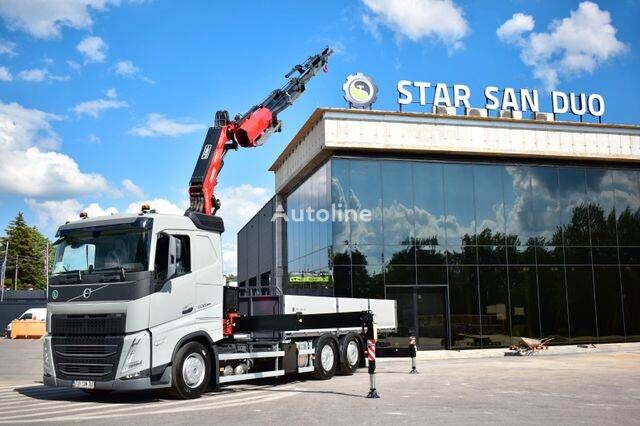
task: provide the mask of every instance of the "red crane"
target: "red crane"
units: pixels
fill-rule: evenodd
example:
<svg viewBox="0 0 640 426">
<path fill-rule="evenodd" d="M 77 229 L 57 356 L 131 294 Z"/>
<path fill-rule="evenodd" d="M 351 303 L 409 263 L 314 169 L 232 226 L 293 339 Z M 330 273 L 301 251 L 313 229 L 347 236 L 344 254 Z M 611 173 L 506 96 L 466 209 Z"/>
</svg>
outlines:
<svg viewBox="0 0 640 426">
<path fill-rule="evenodd" d="M 216 198 L 214 193 L 218 176 L 224 163 L 223 158 L 230 149 L 236 150 L 239 146 L 247 148 L 252 148 L 260 145 L 274 132 L 280 131 L 281 123 L 277 117 L 279 113 L 291 105 L 305 90 L 307 82 L 321 69 L 326 70 L 327 59 L 332 53 L 331 48 L 325 48 L 322 52 L 310 57 L 302 64 L 295 65 L 284 77 L 289 80 L 284 86 L 271 92 L 269 96 L 243 115 L 238 115 L 230 121 L 228 112 L 224 110 L 216 112 L 213 126 L 209 128 L 190 181 L 189 191 L 190 201 L 189 211 L 206 215 L 215 215 L 220 206 L 220 200 Z"/>
</svg>

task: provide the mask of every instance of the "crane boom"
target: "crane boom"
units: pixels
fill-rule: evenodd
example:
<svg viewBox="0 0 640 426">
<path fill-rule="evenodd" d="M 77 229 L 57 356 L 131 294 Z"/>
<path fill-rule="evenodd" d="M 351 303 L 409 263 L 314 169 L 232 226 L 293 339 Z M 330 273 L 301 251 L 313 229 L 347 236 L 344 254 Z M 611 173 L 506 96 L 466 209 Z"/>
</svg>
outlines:
<svg viewBox="0 0 640 426">
<path fill-rule="evenodd" d="M 207 133 L 190 181 L 189 191 L 190 201 L 189 211 L 206 215 L 214 215 L 220 207 L 220 201 L 216 198 L 214 193 L 218 176 L 221 170 L 226 152 L 231 149 L 235 150 L 240 146 L 246 148 L 252 148 L 260 145 L 274 132 L 280 131 L 281 123 L 278 119 L 278 114 L 287 108 L 305 91 L 307 82 L 320 70 L 325 68 L 329 57 L 332 53 L 331 49 L 327 47 L 321 52 L 308 58 L 303 64 L 296 65 L 284 77 L 289 80 L 282 87 L 271 92 L 263 101 L 249 109 L 244 115 L 239 115 L 230 121 L 228 112 L 223 110 L 217 111 L 215 115 L 214 125 L 208 129 Z"/>
</svg>

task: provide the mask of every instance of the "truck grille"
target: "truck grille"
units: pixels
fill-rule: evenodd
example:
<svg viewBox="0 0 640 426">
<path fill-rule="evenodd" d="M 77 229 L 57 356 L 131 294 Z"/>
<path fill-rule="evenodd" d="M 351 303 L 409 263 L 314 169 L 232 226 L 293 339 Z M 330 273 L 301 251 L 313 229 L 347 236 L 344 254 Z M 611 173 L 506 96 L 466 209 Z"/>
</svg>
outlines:
<svg viewBox="0 0 640 426">
<path fill-rule="evenodd" d="M 54 365 L 57 377 L 68 380 L 79 379 L 101 381 L 114 380 L 122 347 L 124 336 L 53 336 L 52 340 Z"/>
<path fill-rule="evenodd" d="M 51 333 L 54 335 L 109 335 L 124 334 L 125 330 L 126 320 L 125 314 L 90 314 L 86 315 L 82 314 L 78 315 L 66 314 L 53 314 L 51 318 Z"/>
</svg>

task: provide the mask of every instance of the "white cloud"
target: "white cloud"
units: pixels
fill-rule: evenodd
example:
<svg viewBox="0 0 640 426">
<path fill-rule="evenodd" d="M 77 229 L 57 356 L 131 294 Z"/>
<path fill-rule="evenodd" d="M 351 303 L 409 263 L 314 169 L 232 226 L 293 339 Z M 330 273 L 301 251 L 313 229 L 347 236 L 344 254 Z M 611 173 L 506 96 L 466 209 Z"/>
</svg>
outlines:
<svg viewBox="0 0 640 426">
<path fill-rule="evenodd" d="M 13 77 L 11 73 L 7 67 L 1 66 L 0 69 L 0 81 L 2 81 L 9 82 L 13 80 Z"/>
<path fill-rule="evenodd" d="M 85 62 L 104 62 L 106 58 L 106 52 L 108 47 L 104 41 L 100 37 L 94 36 L 90 36 L 83 39 L 75 48 L 84 56 Z"/>
<path fill-rule="evenodd" d="M 101 144 L 102 141 L 101 141 L 100 137 L 99 137 L 94 134 L 89 134 L 87 138 L 88 142 L 92 144 Z"/>
<path fill-rule="evenodd" d="M 122 181 L 122 185 L 125 189 L 127 191 L 134 196 L 138 198 L 143 198 L 144 196 L 144 191 L 138 186 L 129 179 L 127 178 Z"/>
<path fill-rule="evenodd" d="M 399 37 L 405 37 L 415 42 L 427 39 L 440 41 L 453 50 L 463 47 L 462 39 L 469 33 L 469 26 L 463 15 L 462 9 L 451 0 L 362 0 L 368 11 L 362 17 L 363 23 L 369 32 L 377 39 L 381 37 L 379 26 L 383 25 L 389 28 Z"/>
<path fill-rule="evenodd" d="M 57 226 L 61 225 L 68 221 L 79 220 L 79 212 L 86 212 L 90 218 L 95 217 L 108 216 L 114 214 L 118 214 L 118 210 L 114 207 L 103 208 L 97 203 L 92 203 L 85 206 L 76 199 L 54 200 L 49 200 L 40 202 L 34 199 L 29 198 L 24 201 L 35 212 L 39 227 Z"/>
<path fill-rule="evenodd" d="M 126 210 L 126 213 L 136 213 L 140 212 L 142 204 L 147 204 L 158 213 L 168 214 L 183 215 L 185 210 L 185 209 L 170 201 L 166 199 L 162 198 L 157 198 L 153 199 L 142 199 L 138 201 L 130 203 Z"/>
<path fill-rule="evenodd" d="M 533 17 L 519 13 L 515 14 L 498 28 L 497 33 L 502 41 L 516 45 L 520 50 L 520 57 L 524 64 L 532 68 L 534 77 L 541 80 L 548 90 L 555 88 L 561 77 L 570 77 L 592 72 L 599 66 L 609 60 L 626 52 L 629 47 L 615 37 L 617 30 L 612 24 L 610 13 L 600 9 L 598 5 L 589 1 L 582 1 L 576 10 L 572 10 L 569 17 L 554 20 L 550 25 L 547 32 L 532 32 L 534 21 Z"/>
<path fill-rule="evenodd" d="M 116 63 L 115 68 L 115 73 L 119 75 L 127 76 L 131 76 L 136 74 L 140 72 L 140 69 L 129 60 L 121 60 Z"/>
<path fill-rule="evenodd" d="M 66 62 L 67 64 L 72 70 L 77 71 L 81 68 L 81 66 L 78 62 L 71 60 L 67 60 Z"/>
<path fill-rule="evenodd" d="M 18 194 L 33 197 L 45 196 L 50 197 L 72 196 L 82 194 L 95 194 L 108 190 L 107 180 L 99 174 L 82 172 L 73 158 L 54 151 L 61 145 L 61 139 L 51 126 L 52 121 L 61 120 L 59 116 L 34 109 L 25 108 L 16 103 L 6 104 L 0 101 L 0 193 Z"/>
<path fill-rule="evenodd" d="M 38 38 L 51 38 L 60 37 L 62 27 L 69 27 L 77 29 L 91 29 L 93 22 L 90 12 L 97 11 L 104 11 L 108 4 L 119 5 L 121 0 L 48 0 L 26 0 L 8 1 L 0 1 L 0 15 L 11 30 L 22 30 Z"/>
<path fill-rule="evenodd" d="M 155 113 L 151 113 L 147 115 L 147 121 L 144 125 L 132 128 L 128 133 L 138 136 L 145 137 L 174 136 L 178 136 L 190 133 L 204 128 L 203 124 L 195 123 L 192 121 L 181 119 L 170 119 L 161 114 Z"/>
<path fill-rule="evenodd" d="M 107 110 L 126 108 L 129 106 L 127 102 L 117 99 L 117 93 L 115 89 L 110 89 L 106 91 L 107 99 L 98 99 L 82 102 L 74 106 L 71 110 L 80 116 L 82 115 L 86 115 L 98 118 L 99 114 Z"/>
<path fill-rule="evenodd" d="M 39 82 L 43 81 L 46 77 L 47 71 L 43 69 L 29 69 L 27 70 L 23 70 L 19 72 L 18 77 L 19 78 L 24 81 Z"/>
<path fill-rule="evenodd" d="M 16 46 L 16 43 L 6 40 L 4 40 L 0 39 L 0 55 L 14 56 L 18 54 L 15 50 Z"/>
<path fill-rule="evenodd" d="M 34 68 L 20 71 L 17 76 L 20 80 L 30 82 L 42 82 L 46 80 L 59 81 L 67 81 L 71 78 L 67 75 L 56 75 L 52 74 L 46 69 L 42 69 Z"/>
<path fill-rule="evenodd" d="M 501 41 L 510 43 L 511 42 L 519 40 L 523 33 L 533 30 L 535 22 L 532 16 L 521 13 L 515 13 L 510 19 L 506 21 L 498 28 L 496 32 Z"/>
</svg>

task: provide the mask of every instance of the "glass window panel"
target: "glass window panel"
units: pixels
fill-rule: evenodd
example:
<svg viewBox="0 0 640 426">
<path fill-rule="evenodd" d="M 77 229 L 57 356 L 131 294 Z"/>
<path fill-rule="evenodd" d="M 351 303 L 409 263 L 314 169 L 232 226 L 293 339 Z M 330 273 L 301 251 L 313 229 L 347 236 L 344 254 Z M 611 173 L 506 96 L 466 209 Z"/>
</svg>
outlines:
<svg viewBox="0 0 640 426">
<path fill-rule="evenodd" d="M 385 161 L 381 163 L 382 180 L 383 222 L 383 232 L 384 244 L 388 245 L 403 244 L 407 245 L 412 243 L 414 236 L 414 220 L 412 178 L 412 170 L 405 162 L 397 161 Z"/>
<path fill-rule="evenodd" d="M 472 265 L 477 264 L 477 246 L 458 246 L 456 247 L 448 247 L 446 252 L 447 256 L 447 261 L 449 266 L 458 265 Z"/>
<path fill-rule="evenodd" d="M 640 264 L 640 247 L 619 247 L 619 255 L 621 264 L 636 264 L 636 265 Z"/>
<path fill-rule="evenodd" d="M 348 208 L 349 180 L 349 161 L 342 159 L 333 159 L 331 165 L 331 202 L 334 209 L 339 210 Z M 332 223 L 332 243 L 338 245 L 349 244 L 349 222 L 345 221 L 340 221 L 334 220 Z"/>
<path fill-rule="evenodd" d="M 513 338 L 522 337 L 529 337 L 538 338 L 540 335 L 539 314 L 538 309 L 538 289 L 536 279 L 536 268 L 533 266 L 514 266 L 509 268 L 509 278 L 511 310 L 511 326 Z"/>
<path fill-rule="evenodd" d="M 417 265 L 417 284 L 422 285 L 441 285 L 447 283 L 446 269 L 445 265 L 434 266 L 430 265 Z"/>
<path fill-rule="evenodd" d="M 351 256 L 349 247 L 346 245 L 336 245 L 331 248 L 330 253 L 330 257 L 332 265 L 338 266 L 339 265 L 351 265 Z"/>
<path fill-rule="evenodd" d="M 507 246 L 508 264 L 536 264 L 535 251 L 535 246 Z"/>
<path fill-rule="evenodd" d="M 386 266 L 385 281 L 386 285 L 415 285 L 416 281 L 416 265 L 400 265 L 390 264 Z"/>
<path fill-rule="evenodd" d="M 415 233 L 417 244 L 438 245 L 444 245 L 445 241 L 444 222 L 445 224 L 444 207 L 443 180 L 443 165 L 439 163 L 413 162 L 413 185 Z"/>
<path fill-rule="evenodd" d="M 364 265 L 371 264 L 382 264 L 384 260 L 383 253 L 383 247 L 378 245 L 354 245 L 351 249 L 352 264 Z"/>
<path fill-rule="evenodd" d="M 592 263 L 591 253 L 591 249 L 588 247 L 564 247 L 565 258 L 566 264 L 585 265 Z"/>
<path fill-rule="evenodd" d="M 597 341 L 596 321 L 595 316 L 594 291 L 592 277 L 592 271 L 590 266 L 567 266 L 566 271 L 568 295 L 570 329 L 572 340 L 577 343 L 582 342 L 593 342 Z"/>
<path fill-rule="evenodd" d="M 448 246 L 458 246 L 464 244 L 475 244 L 475 238 L 474 195 L 473 166 L 466 164 L 445 164 L 444 169 L 446 220 L 446 237 Z"/>
<path fill-rule="evenodd" d="M 624 341 L 624 337 L 622 305 L 621 291 L 619 270 L 617 266 L 594 266 L 594 277 L 596 297 L 597 305 L 596 303 L 599 342 L 602 343 Z"/>
<path fill-rule="evenodd" d="M 511 343 L 509 319 L 509 303 L 507 273 L 506 267 L 479 266 L 480 288 L 481 315 L 482 327 L 482 347 L 507 346 Z"/>
<path fill-rule="evenodd" d="M 476 237 L 478 245 L 505 245 L 505 229 L 504 201 L 502 183 L 502 175 L 504 167 L 499 166 L 478 165 L 474 167 L 475 191 L 475 218 L 477 225 L 477 233 Z"/>
<path fill-rule="evenodd" d="M 617 245 L 616 226 L 616 216 L 614 206 L 613 173 L 605 169 L 589 168 L 586 171 L 586 177 L 589 212 L 589 221 L 591 236 L 591 244 L 595 246 L 608 246 Z"/>
<path fill-rule="evenodd" d="M 503 169 L 502 177 L 504 200 L 504 206 L 507 237 L 506 235 L 507 244 L 512 245 L 527 245 L 530 238 L 534 236 L 532 226 L 531 205 L 531 168 L 522 166 L 508 166 Z"/>
<path fill-rule="evenodd" d="M 585 169 L 576 167 L 561 167 L 559 170 L 559 195 L 561 211 L 560 216 L 563 233 L 564 244 L 570 246 L 585 246 L 590 244 L 589 239 L 589 226 L 588 203 L 586 191 Z"/>
<path fill-rule="evenodd" d="M 560 202 L 558 198 L 558 171 L 556 167 L 530 167 L 531 175 L 531 201 L 529 204 L 531 207 L 531 220 L 532 234 L 536 241 L 536 245 L 562 245 L 562 237 L 560 217 Z"/>
<path fill-rule="evenodd" d="M 418 245 L 415 247 L 416 253 L 416 262 L 419 264 L 439 264 L 444 265 L 446 262 L 445 254 L 445 250 L 444 246 L 430 245 L 425 244 L 423 245 Z"/>
<path fill-rule="evenodd" d="M 359 212 L 367 208 L 371 213 L 371 221 L 367 222 L 360 220 L 354 221 L 350 221 L 351 232 L 350 241 L 353 244 L 365 244 L 382 245 L 383 241 L 382 226 L 382 195 L 381 186 L 380 163 L 376 161 L 368 161 L 352 160 L 350 166 L 350 178 L 349 209 Z"/>
<path fill-rule="evenodd" d="M 541 337 L 545 338 L 553 336 L 559 336 L 550 343 L 555 344 L 565 343 L 569 338 L 567 307 L 567 298 L 564 267 L 560 266 L 538 266 L 537 270 L 540 299 Z"/>
<path fill-rule="evenodd" d="M 638 308 L 640 305 L 640 267 L 636 266 L 622 266 L 621 271 L 623 290 L 625 328 L 627 341 L 640 341 L 640 309 Z"/>
<path fill-rule="evenodd" d="M 614 190 L 615 208 L 617 216 L 617 229 L 619 244 L 623 246 L 635 246 L 640 245 L 640 189 L 638 185 L 639 174 L 635 171 L 625 170 L 617 170 L 613 171 Z"/>
<path fill-rule="evenodd" d="M 354 265 L 352 269 L 352 275 L 353 297 L 366 298 L 384 298 L 384 283 L 383 268 L 381 264 L 371 264 L 367 265 Z"/>
<path fill-rule="evenodd" d="M 618 265 L 618 247 L 592 247 L 593 264 L 599 264 Z"/>
<path fill-rule="evenodd" d="M 506 249 L 504 245 L 498 246 L 477 246 L 478 260 L 478 264 L 482 265 L 483 264 L 489 265 L 490 264 L 497 264 L 506 265 L 507 261 L 506 256 Z"/>
<path fill-rule="evenodd" d="M 562 246 L 540 246 L 536 248 L 536 260 L 539 265 L 544 264 L 551 264 L 560 265 L 564 264 L 564 254 Z"/>
<path fill-rule="evenodd" d="M 351 266 L 335 266 L 333 270 L 333 274 L 334 294 L 335 297 L 352 297 L 351 278 Z"/>
<path fill-rule="evenodd" d="M 449 281 L 450 313 L 450 326 L 452 334 L 452 348 L 461 349 L 478 348 L 482 346 L 482 339 L 480 327 L 480 320 L 479 303 L 477 285 L 477 270 L 475 266 L 463 266 L 459 267 L 450 267 L 448 271 Z"/>
<path fill-rule="evenodd" d="M 416 288 L 417 320 L 418 323 L 417 342 L 419 349 L 445 349 L 447 345 L 446 306 L 445 300 L 446 288 L 442 287 L 434 287 L 428 288 L 426 287 Z"/>
<path fill-rule="evenodd" d="M 415 258 L 415 246 L 397 245 L 395 246 L 384 246 L 384 250 L 383 254 L 385 262 L 389 264 L 397 264 L 412 265 L 416 263 Z"/>
<path fill-rule="evenodd" d="M 406 348 L 409 335 L 415 333 L 416 326 L 415 321 L 414 288 L 408 287 L 386 287 L 386 298 L 396 300 L 398 326 L 397 333 L 385 340 L 394 347 Z"/>
</svg>

